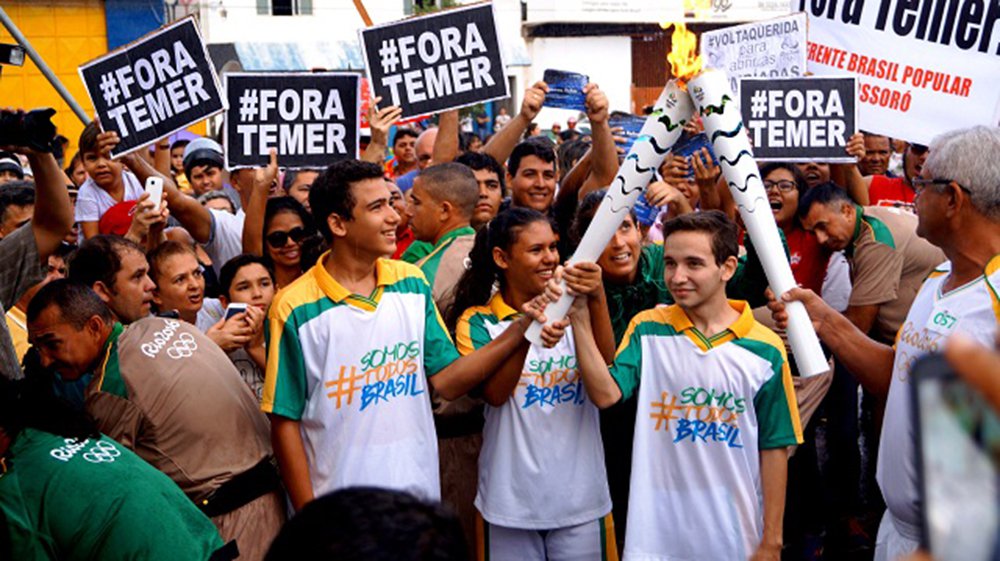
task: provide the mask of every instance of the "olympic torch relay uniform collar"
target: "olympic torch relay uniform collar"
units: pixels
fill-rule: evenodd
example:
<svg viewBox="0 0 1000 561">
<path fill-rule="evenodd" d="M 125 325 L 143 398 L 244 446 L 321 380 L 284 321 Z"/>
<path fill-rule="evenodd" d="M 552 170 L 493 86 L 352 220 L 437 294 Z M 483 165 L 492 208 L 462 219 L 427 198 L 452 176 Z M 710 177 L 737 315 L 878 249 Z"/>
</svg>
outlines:
<svg viewBox="0 0 1000 561">
<path fill-rule="evenodd" d="M 127 391 L 124 383 L 120 376 L 118 356 L 118 341 L 124 330 L 124 326 L 119 322 L 115 322 L 102 350 L 103 357 L 96 381 L 95 389 L 117 395 L 121 397 L 127 397 Z"/>
<path fill-rule="evenodd" d="M 740 314 L 739 318 L 725 330 L 710 337 L 704 336 L 693 324 L 690 319 L 680 306 L 674 305 L 665 309 L 666 320 L 676 331 L 684 334 L 702 350 L 707 351 L 723 343 L 737 339 L 745 338 L 754 327 L 755 321 L 749 305 L 744 301 L 729 300 L 729 305 Z"/>
<path fill-rule="evenodd" d="M 505 302 L 501 294 L 498 292 L 492 296 L 488 304 L 490 309 L 499 321 L 504 321 L 520 315 L 520 313 Z"/>
<path fill-rule="evenodd" d="M 387 259 L 377 259 L 376 264 L 376 289 L 371 295 L 365 296 L 352 293 L 344 287 L 327 271 L 325 264 L 331 252 L 327 251 L 320 258 L 312 270 L 315 279 L 323 293 L 333 301 L 339 304 L 347 303 L 371 311 L 375 310 L 386 286 L 390 286 L 402 280 L 398 268 L 390 266 Z"/>
</svg>

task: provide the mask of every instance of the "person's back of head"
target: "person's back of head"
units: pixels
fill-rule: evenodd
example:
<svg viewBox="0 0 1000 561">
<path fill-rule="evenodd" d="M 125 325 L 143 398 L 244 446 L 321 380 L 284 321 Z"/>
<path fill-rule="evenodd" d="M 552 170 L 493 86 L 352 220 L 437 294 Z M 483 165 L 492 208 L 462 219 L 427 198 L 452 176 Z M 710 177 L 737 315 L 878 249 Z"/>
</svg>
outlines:
<svg viewBox="0 0 1000 561">
<path fill-rule="evenodd" d="M 439 202 L 449 202 L 456 212 L 466 224 L 470 219 L 478 199 L 478 185 L 474 174 L 467 166 L 454 162 L 435 165 L 422 170 L 418 175 L 419 186 Z"/>
<path fill-rule="evenodd" d="M 559 178 L 563 178 L 586 153 L 590 148 L 590 143 L 578 138 L 565 140 L 557 149 Z M 568 133 L 576 131 L 565 131 Z"/>
<path fill-rule="evenodd" d="M 438 504 L 423 502 L 404 492 L 373 488 L 349 488 L 320 497 L 309 503 L 293 518 L 287 522 L 272 544 L 265 561 L 297 560 L 301 561 L 340 560 L 355 559 L 369 561 L 460 561 L 468 559 L 462 531 L 456 517 Z"/>
</svg>

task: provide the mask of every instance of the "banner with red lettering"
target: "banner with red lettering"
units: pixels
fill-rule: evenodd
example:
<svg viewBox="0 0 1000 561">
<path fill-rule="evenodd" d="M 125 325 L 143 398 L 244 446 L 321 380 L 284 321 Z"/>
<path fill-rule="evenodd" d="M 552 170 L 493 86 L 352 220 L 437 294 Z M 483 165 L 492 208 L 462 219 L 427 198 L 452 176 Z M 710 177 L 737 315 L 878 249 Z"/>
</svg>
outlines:
<svg viewBox="0 0 1000 561">
<path fill-rule="evenodd" d="M 996 126 L 1000 120 L 1000 8 L 999 0 L 799 0 L 798 8 L 809 14 L 808 70 L 817 75 L 852 75 L 858 78 L 859 125 L 861 129 L 927 145 L 935 135 L 951 130 L 976 125 Z"/>
</svg>

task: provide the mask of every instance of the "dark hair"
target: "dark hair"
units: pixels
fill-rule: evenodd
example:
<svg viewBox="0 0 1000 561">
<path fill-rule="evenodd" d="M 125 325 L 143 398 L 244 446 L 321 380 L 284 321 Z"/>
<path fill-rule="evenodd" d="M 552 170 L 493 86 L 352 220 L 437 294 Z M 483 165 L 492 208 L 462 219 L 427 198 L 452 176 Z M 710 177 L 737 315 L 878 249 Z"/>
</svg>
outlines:
<svg viewBox="0 0 1000 561">
<path fill-rule="evenodd" d="M 73 171 L 78 165 L 82 165 L 81 151 L 79 151 L 71 158 L 69 163 L 65 169 L 66 176 L 68 177 L 75 187 L 80 187 L 73 180 Z"/>
<path fill-rule="evenodd" d="M 427 167 L 418 173 L 417 177 L 420 181 L 420 186 L 433 198 L 440 202 L 447 201 L 466 219 L 472 218 L 479 196 L 478 184 L 474 174 L 468 167 L 458 163 L 447 162 Z"/>
<path fill-rule="evenodd" d="M 562 142 L 566 142 L 575 140 L 580 138 L 581 135 L 579 131 L 575 129 L 568 129 L 559 133 L 559 137 Z"/>
<path fill-rule="evenodd" d="M 415 139 L 419 137 L 419 133 L 415 130 L 411 128 L 402 127 L 404 128 L 397 128 L 396 133 L 393 138 L 392 145 L 393 146 L 402 138 L 411 137 Z"/>
<path fill-rule="evenodd" d="M 607 191 L 603 189 L 589 192 L 578 205 L 569 230 L 570 240 L 575 247 L 579 243 L 587 229 L 588 229 L 600 205 L 603 201 L 606 195 Z M 628 210 L 633 222 L 639 223 L 634 208 Z"/>
<path fill-rule="evenodd" d="M 804 175 L 795 164 L 786 162 L 770 162 L 760 166 L 760 176 L 762 181 L 771 173 L 776 170 L 785 170 L 792 174 L 799 196 L 809 190 L 808 184 Z"/>
<path fill-rule="evenodd" d="M 182 243 L 177 241 L 167 240 L 156 247 L 147 254 L 147 258 L 150 268 L 149 275 L 159 289 L 159 276 L 162 272 L 162 266 L 167 259 L 174 256 L 187 254 L 192 256 L 197 260 L 197 254 L 194 248 L 186 243 Z"/>
<path fill-rule="evenodd" d="M 72 244 L 62 241 L 56 248 L 50 256 L 59 258 L 68 261 L 68 259 L 78 248 L 77 244 Z"/>
<path fill-rule="evenodd" d="M 470 265 L 457 283 L 454 300 L 451 305 L 445 312 L 445 324 L 453 332 L 460 317 L 465 310 L 473 306 L 486 304 L 489 299 L 495 282 L 499 282 L 501 288 L 506 284 L 501 270 L 497 266 L 493 257 L 493 248 L 500 248 L 509 252 L 523 228 L 535 222 L 545 222 L 557 230 L 549 217 L 531 208 L 513 207 L 500 213 L 477 232 L 473 248 L 469 254 Z"/>
<path fill-rule="evenodd" d="M 283 526 L 266 555 L 265 561 L 282 561 L 292 559 L 306 561 L 362 559 L 366 561 L 467 561 L 468 555 L 462 529 L 455 515 L 440 503 L 424 502 L 404 492 L 377 488 L 354 487 L 340 490 L 313 500 Z"/>
<path fill-rule="evenodd" d="M 560 179 L 573 168 L 574 163 L 583 157 L 590 148 L 591 144 L 589 142 L 579 139 L 575 139 L 562 143 L 557 150 Z"/>
<path fill-rule="evenodd" d="M 513 150 L 508 160 L 508 171 L 512 176 L 516 175 L 517 171 L 522 160 L 526 157 L 531 156 L 535 156 L 547 163 L 554 163 L 556 159 L 555 151 L 551 142 L 547 139 L 539 139 L 531 138 L 518 144 Z"/>
<path fill-rule="evenodd" d="M 97 138 L 101 131 L 95 120 L 86 125 L 80 135 L 78 143 L 78 154 L 83 154 L 89 152 L 97 152 Z"/>
<path fill-rule="evenodd" d="M 460 151 L 465 152 L 469 151 L 472 144 L 474 140 L 478 140 L 482 143 L 482 139 L 476 135 L 472 133 L 466 132 L 459 132 L 459 147 Z"/>
<path fill-rule="evenodd" d="M 319 254 L 319 249 L 322 244 L 322 239 L 318 236 L 313 218 L 303 205 L 291 196 L 282 196 L 268 199 L 265 210 L 262 235 L 266 238 L 268 228 L 274 218 L 282 213 L 292 213 L 297 215 L 302 222 L 306 235 L 301 244 L 301 257 L 300 265 L 303 271 L 309 268 Z M 273 263 L 268 253 L 265 238 L 263 250 L 263 258 L 267 267 L 273 268 Z"/>
<path fill-rule="evenodd" d="M 286 195 L 289 194 L 289 190 L 296 180 L 300 173 L 319 173 L 319 170 L 305 169 L 299 170 L 288 170 L 286 171 L 282 180 L 282 188 Z"/>
<path fill-rule="evenodd" d="M 0 221 L 6 220 L 8 208 L 12 206 L 22 207 L 35 204 L 36 193 L 34 184 L 30 181 L 18 180 L 14 180 L 6 183 L 0 186 Z"/>
<path fill-rule="evenodd" d="M 174 149 L 181 148 L 185 148 L 191 141 L 187 139 L 180 139 L 173 142 L 169 147 L 169 151 L 173 151 Z"/>
<path fill-rule="evenodd" d="M 39 315 L 49 307 L 54 305 L 58 308 L 64 321 L 78 330 L 82 329 L 92 317 L 97 316 L 109 324 L 115 321 L 111 310 L 90 287 L 75 283 L 67 279 L 58 279 L 47 284 L 39 290 L 29 303 L 26 315 L 27 322 L 35 322 Z"/>
<path fill-rule="evenodd" d="M 121 255 L 131 250 L 144 256 L 142 248 L 134 242 L 120 236 L 112 235 L 98 235 L 84 241 L 82 245 L 75 251 L 69 263 L 68 279 L 76 283 L 91 287 L 99 281 L 111 290 L 115 290 L 115 277 L 122 267 L 121 260 Z"/>
<path fill-rule="evenodd" d="M 838 203 L 842 203 L 855 204 L 845 190 L 833 182 L 828 182 L 817 185 L 800 196 L 799 203 L 796 214 L 797 218 L 801 220 L 807 216 L 812 206 L 816 204 L 831 205 Z"/>
<path fill-rule="evenodd" d="M 66 401 L 56 396 L 53 387 L 53 375 L 42 367 L 40 357 L 36 348 L 30 347 L 23 360 L 25 378 L 15 381 L 0 375 L 0 426 L 13 442 L 24 428 L 32 428 L 67 438 L 71 438 L 80 441 L 90 438 L 98 439 L 100 435 L 95 425 L 85 412 L 72 406 Z"/>
<path fill-rule="evenodd" d="M 245 267 L 254 264 L 261 265 L 267 272 L 273 283 L 275 279 L 273 269 L 263 257 L 251 254 L 242 254 L 232 258 L 225 263 L 220 270 L 219 279 L 221 293 L 231 300 L 230 289 L 235 277 L 240 270 Z"/>
<path fill-rule="evenodd" d="M 321 172 L 314 182 L 309 195 L 310 206 L 323 237 L 330 243 L 334 238 L 326 225 L 328 216 L 336 214 L 346 221 L 353 220 L 353 208 L 356 203 L 351 190 L 352 184 L 360 181 L 383 178 L 383 170 L 378 164 L 352 159 L 334 163 Z"/>
<path fill-rule="evenodd" d="M 731 257 L 737 257 L 739 252 L 738 230 L 737 225 L 722 212 L 717 210 L 709 210 L 685 214 L 671 219 L 665 222 L 662 227 L 664 242 L 666 246 L 666 239 L 671 235 L 678 232 L 701 232 L 710 234 L 712 251 L 717 265 L 721 265 Z"/>
<path fill-rule="evenodd" d="M 501 191 L 506 190 L 505 181 L 505 174 L 503 168 L 500 163 L 491 156 L 487 154 L 478 152 L 464 152 L 455 158 L 453 162 L 465 165 L 474 171 L 486 170 L 495 173 L 499 180 Z"/>
</svg>

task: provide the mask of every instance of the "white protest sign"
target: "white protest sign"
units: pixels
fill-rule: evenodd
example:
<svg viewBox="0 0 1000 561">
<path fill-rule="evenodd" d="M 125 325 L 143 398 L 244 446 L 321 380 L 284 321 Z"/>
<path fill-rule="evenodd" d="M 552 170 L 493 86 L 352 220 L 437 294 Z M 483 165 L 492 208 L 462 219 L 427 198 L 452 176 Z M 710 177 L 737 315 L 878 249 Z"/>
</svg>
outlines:
<svg viewBox="0 0 1000 561">
<path fill-rule="evenodd" d="M 739 77 L 784 78 L 803 76 L 806 70 L 806 16 L 803 12 L 761 22 L 727 27 L 702 33 L 700 47 L 705 67 L 722 70 L 729 76 L 731 89 L 739 96 Z"/>
<path fill-rule="evenodd" d="M 937 135 L 950 130 L 977 125 L 996 126 L 1000 115 L 1000 32 L 994 33 L 1000 16 L 1000 0 L 962 0 L 893 0 L 842 2 L 835 0 L 799 0 L 799 9 L 809 12 L 809 30 L 808 69 L 816 75 L 852 75 L 858 77 L 859 124 L 862 129 L 926 145 Z"/>
</svg>

